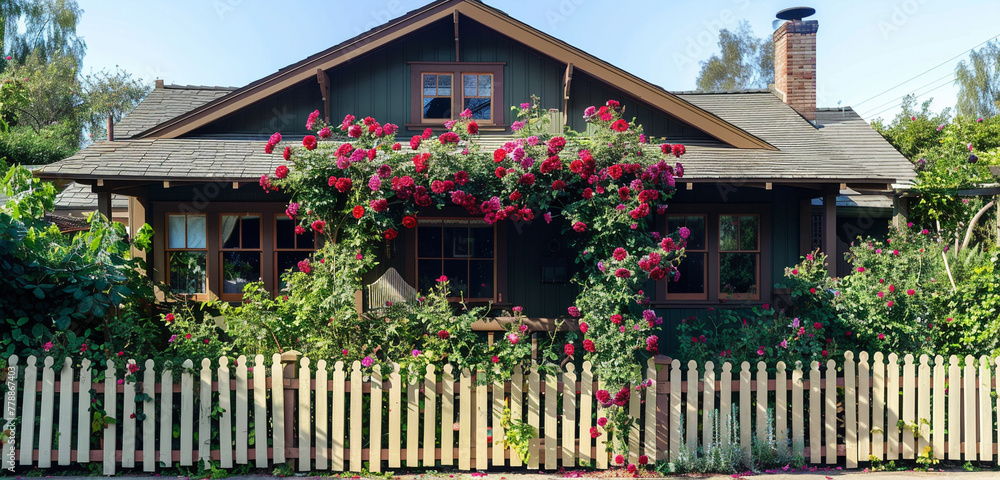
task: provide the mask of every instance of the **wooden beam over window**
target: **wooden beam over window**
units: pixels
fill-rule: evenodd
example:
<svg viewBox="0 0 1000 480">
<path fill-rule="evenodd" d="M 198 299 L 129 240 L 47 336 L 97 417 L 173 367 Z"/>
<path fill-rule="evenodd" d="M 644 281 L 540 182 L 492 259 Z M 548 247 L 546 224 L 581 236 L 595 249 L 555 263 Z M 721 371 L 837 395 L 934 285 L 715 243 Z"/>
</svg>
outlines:
<svg viewBox="0 0 1000 480">
<path fill-rule="evenodd" d="M 324 116 L 325 122 L 330 123 L 330 80 L 328 74 L 322 69 L 317 69 L 316 73 L 321 92 L 324 110 Z"/>
<path fill-rule="evenodd" d="M 573 63 L 567 63 L 563 83 L 563 89 L 564 91 L 562 124 L 565 126 L 568 118 L 568 111 L 570 96 L 571 83 L 574 67 Z"/>
</svg>

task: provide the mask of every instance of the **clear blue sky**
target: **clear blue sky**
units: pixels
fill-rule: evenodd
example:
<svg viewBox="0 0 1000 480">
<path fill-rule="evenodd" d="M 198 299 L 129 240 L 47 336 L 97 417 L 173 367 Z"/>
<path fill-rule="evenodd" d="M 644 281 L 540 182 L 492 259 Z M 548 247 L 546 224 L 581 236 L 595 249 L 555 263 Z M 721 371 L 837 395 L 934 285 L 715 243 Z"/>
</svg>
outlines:
<svg viewBox="0 0 1000 480">
<path fill-rule="evenodd" d="M 818 102 L 819 106 L 858 105 L 856 109 L 870 119 L 875 114 L 890 119 L 898 110 L 898 97 L 915 90 L 923 99 L 935 97 L 934 110 L 954 105 L 957 89 L 949 80 L 960 57 L 874 99 L 860 103 L 935 66 L 1000 33 L 1000 0 L 790 0 L 669 0 L 553 0 L 486 1 L 514 17 L 669 90 L 693 90 L 700 63 L 716 51 L 718 28 L 734 28 L 741 19 L 748 20 L 757 36 L 770 36 L 776 11 L 803 3 L 817 8 L 818 32 Z M 88 44 L 84 70 L 120 67 L 148 81 L 162 77 L 167 83 L 241 86 L 422 5 L 428 0 L 313 1 L 185 0 L 131 2 L 98 0 L 79 0 L 84 12 L 78 31 Z"/>
</svg>

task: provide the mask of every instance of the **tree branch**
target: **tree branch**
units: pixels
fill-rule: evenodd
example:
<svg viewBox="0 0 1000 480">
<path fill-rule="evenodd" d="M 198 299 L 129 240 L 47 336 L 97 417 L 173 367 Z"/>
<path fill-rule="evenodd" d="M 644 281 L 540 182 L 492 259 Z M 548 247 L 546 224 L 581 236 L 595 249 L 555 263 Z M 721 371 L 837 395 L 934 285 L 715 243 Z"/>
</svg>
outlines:
<svg viewBox="0 0 1000 480">
<path fill-rule="evenodd" d="M 977 212 L 972 219 L 967 229 L 966 234 L 963 241 L 961 249 L 963 250 L 967 248 L 971 240 L 972 235 L 974 228 L 980 219 L 995 203 L 995 201 L 991 201 L 982 208 L 982 209 Z"/>
</svg>

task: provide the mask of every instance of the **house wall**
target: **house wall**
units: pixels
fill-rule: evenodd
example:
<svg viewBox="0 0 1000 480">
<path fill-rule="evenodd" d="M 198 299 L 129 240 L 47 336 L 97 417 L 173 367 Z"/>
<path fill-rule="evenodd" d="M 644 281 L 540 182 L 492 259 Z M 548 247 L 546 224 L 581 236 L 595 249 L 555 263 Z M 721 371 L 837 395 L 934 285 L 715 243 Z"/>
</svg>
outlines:
<svg viewBox="0 0 1000 480">
<path fill-rule="evenodd" d="M 327 72 L 331 82 L 330 121 L 336 124 L 349 113 L 359 117 L 371 116 L 384 123 L 394 123 L 402 127 L 411 122 L 410 62 L 455 62 L 454 24 L 451 19 L 445 19 Z M 463 62 L 503 62 L 503 105 L 494 106 L 496 112 L 503 115 L 502 124 L 508 125 L 512 122 L 510 106 L 530 101 L 532 95 L 540 96 L 542 108 L 562 110 L 566 65 L 548 57 L 475 21 L 460 16 L 459 59 Z M 301 136 L 309 133 L 305 128 L 305 118 L 315 110 L 325 111 L 318 81 L 310 79 L 192 132 L 189 137 L 263 138 L 278 130 L 287 136 Z M 645 105 L 632 96 L 610 86 L 580 70 L 573 73 L 569 106 L 569 126 L 578 131 L 586 131 L 583 112 L 590 105 L 602 105 L 609 99 L 618 99 L 625 108 L 627 117 L 635 116 L 650 136 L 718 143 L 711 137 L 671 116 Z M 401 131 L 400 138 L 414 134 L 424 128 Z"/>
</svg>

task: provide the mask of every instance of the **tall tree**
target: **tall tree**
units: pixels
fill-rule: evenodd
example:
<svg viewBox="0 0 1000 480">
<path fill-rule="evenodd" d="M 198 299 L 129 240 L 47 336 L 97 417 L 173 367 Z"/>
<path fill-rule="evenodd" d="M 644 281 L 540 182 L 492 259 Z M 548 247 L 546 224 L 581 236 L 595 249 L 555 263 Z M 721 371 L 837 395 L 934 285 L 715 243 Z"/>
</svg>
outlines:
<svg viewBox="0 0 1000 480">
<path fill-rule="evenodd" d="M 103 70 L 83 77 L 82 84 L 84 99 L 84 113 L 83 118 L 84 126 L 94 138 L 104 138 L 106 134 L 106 120 L 110 116 L 115 123 L 135 107 L 151 91 L 151 86 L 134 77 L 129 73 L 116 67 L 114 71 Z"/>
<path fill-rule="evenodd" d="M 86 48 L 84 40 L 76 34 L 76 28 L 83 11 L 74 0 L 1 0 L 0 5 L 0 39 L 3 43 L 2 48 L 5 56 L 10 56 L 15 64 L 24 64 L 30 55 L 38 55 L 44 62 L 59 55 L 73 57 L 79 65 L 82 61 Z"/>
<path fill-rule="evenodd" d="M 748 22 L 744 20 L 740 22 L 736 31 L 721 29 L 719 33 L 719 41 L 720 53 L 712 55 L 709 59 L 701 63 L 702 67 L 697 79 L 697 89 L 704 91 L 724 91 L 751 88 L 765 88 L 774 81 L 774 48 L 770 38 L 760 38 L 755 36 Z"/>
<path fill-rule="evenodd" d="M 957 102 L 958 114 L 971 117 L 990 117 L 1000 114 L 1000 40 L 987 43 L 982 49 L 971 51 L 968 63 L 964 60 L 959 63 L 956 68 L 956 83 L 959 87 Z"/>
</svg>

